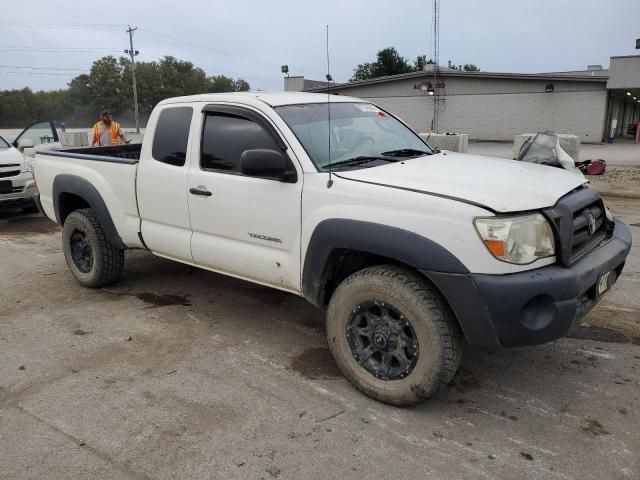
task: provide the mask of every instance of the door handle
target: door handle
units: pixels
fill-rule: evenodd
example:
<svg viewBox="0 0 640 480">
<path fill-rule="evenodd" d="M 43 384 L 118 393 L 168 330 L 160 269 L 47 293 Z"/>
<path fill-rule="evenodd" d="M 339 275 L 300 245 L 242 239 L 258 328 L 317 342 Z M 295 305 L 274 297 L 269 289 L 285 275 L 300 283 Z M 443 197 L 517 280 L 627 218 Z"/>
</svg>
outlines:
<svg viewBox="0 0 640 480">
<path fill-rule="evenodd" d="M 200 186 L 194 188 L 190 188 L 189 192 L 194 195 L 206 196 L 207 197 L 212 196 L 212 192 L 211 192 L 204 187 Z"/>
</svg>

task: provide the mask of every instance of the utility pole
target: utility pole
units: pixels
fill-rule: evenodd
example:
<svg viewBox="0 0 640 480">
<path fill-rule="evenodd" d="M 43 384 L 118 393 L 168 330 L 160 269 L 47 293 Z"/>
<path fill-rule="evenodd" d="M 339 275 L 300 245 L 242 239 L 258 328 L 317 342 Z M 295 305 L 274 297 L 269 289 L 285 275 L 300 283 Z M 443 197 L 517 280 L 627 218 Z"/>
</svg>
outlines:
<svg viewBox="0 0 640 480">
<path fill-rule="evenodd" d="M 137 27 L 133 28 L 129 26 L 128 30 L 125 31 L 129 33 L 130 46 L 130 50 L 123 50 L 130 55 L 131 63 L 132 78 L 134 101 L 134 113 L 135 117 L 136 133 L 140 133 L 139 124 L 139 120 L 138 101 L 137 97 L 135 57 L 139 54 L 139 50 L 134 50 L 133 45 L 133 32 L 137 30 Z"/>
</svg>

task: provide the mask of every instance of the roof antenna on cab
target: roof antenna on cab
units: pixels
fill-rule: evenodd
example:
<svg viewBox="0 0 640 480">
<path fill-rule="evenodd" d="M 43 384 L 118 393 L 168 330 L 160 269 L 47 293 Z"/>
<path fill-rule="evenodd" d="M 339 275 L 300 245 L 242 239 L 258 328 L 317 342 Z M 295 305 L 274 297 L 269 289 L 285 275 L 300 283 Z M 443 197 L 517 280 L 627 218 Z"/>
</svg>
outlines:
<svg viewBox="0 0 640 480">
<path fill-rule="evenodd" d="M 326 48 L 327 70 L 326 78 L 327 82 L 327 102 L 328 124 L 328 149 L 329 171 L 329 178 L 327 184 L 327 188 L 331 188 L 333 184 L 332 174 L 332 170 L 331 147 L 331 117 L 330 94 L 330 86 L 333 79 L 330 73 L 329 39 L 329 25 L 326 25 Z"/>
</svg>

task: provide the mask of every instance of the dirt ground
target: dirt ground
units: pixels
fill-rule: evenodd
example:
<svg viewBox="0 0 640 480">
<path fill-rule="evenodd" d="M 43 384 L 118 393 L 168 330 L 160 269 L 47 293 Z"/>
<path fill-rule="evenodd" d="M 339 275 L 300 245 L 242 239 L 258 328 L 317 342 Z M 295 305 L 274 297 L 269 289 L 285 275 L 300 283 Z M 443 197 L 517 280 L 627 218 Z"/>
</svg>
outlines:
<svg viewBox="0 0 640 480">
<path fill-rule="evenodd" d="M 44 218 L 15 211 L 0 212 L 0 478 L 5 479 L 205 479 L 361 479 L 476 478 L 639 479 L 640 471 L 640 199 L 605 198 L 611 209 L 631 225 L 635 244 L 622 277 L 600 305 L 572 330 L 570 337 L 546 345 L 487 354 L 466 349 L 462 366 L 450 386 L 436 397 L 418 407 L 403 409 L 386 406 L 364 397 L 339 375 L 326 347 L 322 313 L 295 296 L 163 260 L 141 251 L 127 252 L 126 274 L 117 285 L 99 290 L 83 289 L 69 275 L 61 251 L 59 228 Z"/>
</svg>

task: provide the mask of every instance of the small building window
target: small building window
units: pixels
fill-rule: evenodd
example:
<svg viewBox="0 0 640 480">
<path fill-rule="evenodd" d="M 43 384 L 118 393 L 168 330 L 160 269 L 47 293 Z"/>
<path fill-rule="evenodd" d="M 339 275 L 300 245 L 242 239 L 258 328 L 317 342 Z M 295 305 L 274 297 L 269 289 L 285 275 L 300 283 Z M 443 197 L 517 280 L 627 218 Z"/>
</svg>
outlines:
<svg viewBox="0 0 640 480">
<path fill-rule="evenodd" d="M 193 111 L 192 107 L 173 107 L 166 108 L 161 112 L 155 129 L 152 150 L 152 154 L 153 158 L 161 162 L 176 166 L 184 166 L 186 159 L 188 140 Z"/>
</svg>

